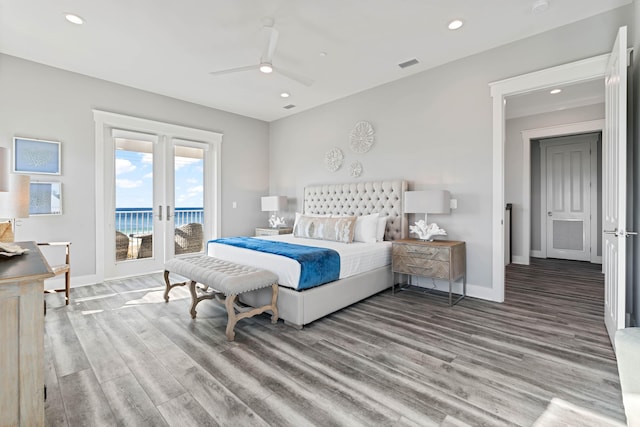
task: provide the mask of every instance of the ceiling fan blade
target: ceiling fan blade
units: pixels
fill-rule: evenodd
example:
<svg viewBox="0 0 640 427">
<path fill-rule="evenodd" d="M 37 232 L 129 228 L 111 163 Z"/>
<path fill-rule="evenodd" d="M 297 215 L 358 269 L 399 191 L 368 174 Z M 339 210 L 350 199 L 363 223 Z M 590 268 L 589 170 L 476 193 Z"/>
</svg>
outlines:
<svg viewBox="0 0 640 427">
<path fill-rule="evenodd" d="M 239 67 L 223 70 L 210 72 L 209 74 L 212 75 L 221 75 L 233 73 L 246 71 L 260 68 L 258 64 L 255 65 L 251 65 L 247 66 Z"/>
<path fill-rule="evenodd" d="M 307 86 L 311 86 L 314 82 L 313 80 L 308 78 L 291 72 L 283 69 L 279 67 L 274 67 L 274 71 L 303 85 Z"/>
<path fill-rule="evenodd" d="M 261 58 L 261 62 L 267 62 L 272 63 L 272 58 L 276 48 L 279 34 L 278 30 L 272 27 L 268 27 L 264 27 L 265 32 L 268 32 L 268 39 L 265 45 Z"/>
</svg>

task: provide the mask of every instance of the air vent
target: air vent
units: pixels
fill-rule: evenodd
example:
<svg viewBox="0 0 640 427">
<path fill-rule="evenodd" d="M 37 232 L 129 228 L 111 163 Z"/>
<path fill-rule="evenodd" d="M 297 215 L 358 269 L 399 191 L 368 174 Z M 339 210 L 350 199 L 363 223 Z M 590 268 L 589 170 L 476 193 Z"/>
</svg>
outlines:
<svg viewBox="0 0 640 427">
<path fill-rule="evenodd" d="M 285 109 L 291 109 L 297 107 L 293 104 L 289 104 L 283 107 Z"/>
<path fill-rule="evenodd" d="M 416 58 L 412 58 L 414 59 L 411 59 L 402 63 L 398 64 L 399 67 L 404 69 L 405 68 L 412 66 L 413 66 L 419 63 L 419 60 Z"/>
</svg>

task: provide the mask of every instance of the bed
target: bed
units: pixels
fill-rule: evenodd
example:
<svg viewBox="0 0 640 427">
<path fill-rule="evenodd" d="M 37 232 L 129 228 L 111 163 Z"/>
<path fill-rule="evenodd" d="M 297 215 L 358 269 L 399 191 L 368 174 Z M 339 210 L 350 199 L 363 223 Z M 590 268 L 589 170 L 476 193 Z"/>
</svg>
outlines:
<svg viewBox="0 0 640 427">
<path fill-rule="evenodd" d="M 407 188 L 406 180 L 390 180 L 340 184 L 317 185 L 305 187 L 304 192 L 303 211 L 305 215 L 352 215 L 359 216 L 377 213 L 387 217 L 384 242 L 365 244 L 325 243 L 325 241 L 294 238 L 289 235 L 267 237 L 266 239 L 290 241 L 293 243 L 329 247 L 342 244 L 349 253 L 357 252 L 361 248 L 377 254 L 364 259 L 376 261 L 363 263 L 370 264 L 368 268 L 362 268 L 361 262 L 354 262 L 358 267 L 344 274 L 342 270 L 348 261 L 341 265 L 340 279 L 322 285 L 302 290 L 294 290 L 296 278 L 291 278 L 291 273 L 266 256 L 253 261 L 251 265 L 268 269 L 278 274 L 281 282 L 277 304 L 280 318 L 284 319 L 286 323 L 299 328 L 318 319 L 393 286 L 393 275 L 391 269 L 391 241 L 407 237 L 408 231 L 407 218 L 403 211 L 403 195 Z M 207 254 L 234 262 L 247 264 L 246 249 L 240 248 L 231 248 L 211 242 L 207 246 Z M 270 301 L 271 293 L 267 288 L 245 293 L 241 297 L 243 303 L 256 307 L 265 305 Z M 380 255 L 381 248 L 384 255 Z"/>
</svg>

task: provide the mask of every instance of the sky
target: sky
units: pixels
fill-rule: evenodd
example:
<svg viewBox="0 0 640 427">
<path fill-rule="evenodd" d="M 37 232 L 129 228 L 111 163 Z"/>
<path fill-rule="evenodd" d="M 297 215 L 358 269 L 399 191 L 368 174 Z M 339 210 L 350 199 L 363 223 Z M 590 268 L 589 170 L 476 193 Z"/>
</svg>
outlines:
<svg viewBox="0 0 640 427">
<path fill-rule="evenodd" d="M 116 208 L 150 208 L 154 205 L 152 188 L 153 180 L 152 154 L 123 150 L 118 149 L 116 153 L 115 165 L 116 185 Z M 203 208 L 203 160 L 199 159 L 180 157 L 175 157 L 175 207 L 190 207 Z"/>
</svg>

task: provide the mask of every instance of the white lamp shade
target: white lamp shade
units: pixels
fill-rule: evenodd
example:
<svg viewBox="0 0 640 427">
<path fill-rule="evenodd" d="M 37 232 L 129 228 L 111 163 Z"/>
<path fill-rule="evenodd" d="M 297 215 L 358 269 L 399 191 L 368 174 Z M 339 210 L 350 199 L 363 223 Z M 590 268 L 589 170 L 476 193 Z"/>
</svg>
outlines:
<svg viewBox="0 0 640 427">
<path fill-rule="evenodd" d="M 8 158 L 7 154 L 8 150 L 4 147 L 0 147 L 0 192 L 4 192 L 9 191 L 9 176 Z"/>
<path fill-rule="evenodd" d="M 287 205 L 287 196 L 265 196 L 261 198 L 261 210 L 263 211 L 276 212 L 285 209 Z"/>
<path fill-rule="evenodd" d="M 30 177 L 27 175 L 13 174 L 8 174 L 9 178 L 9 191 L 0 193 L 0 218 L 10 219 L 17 218 L 25 218 L 29 216 L 30 192 Z"/>
<path fill-rule="evenodd" d="M 450 214 L 450 195 L 449 191 L 443 190 L 426 190 L 422 191 L 408 191 L 404 193 L 404 213 L 446 214 Z"/>
</svg>

